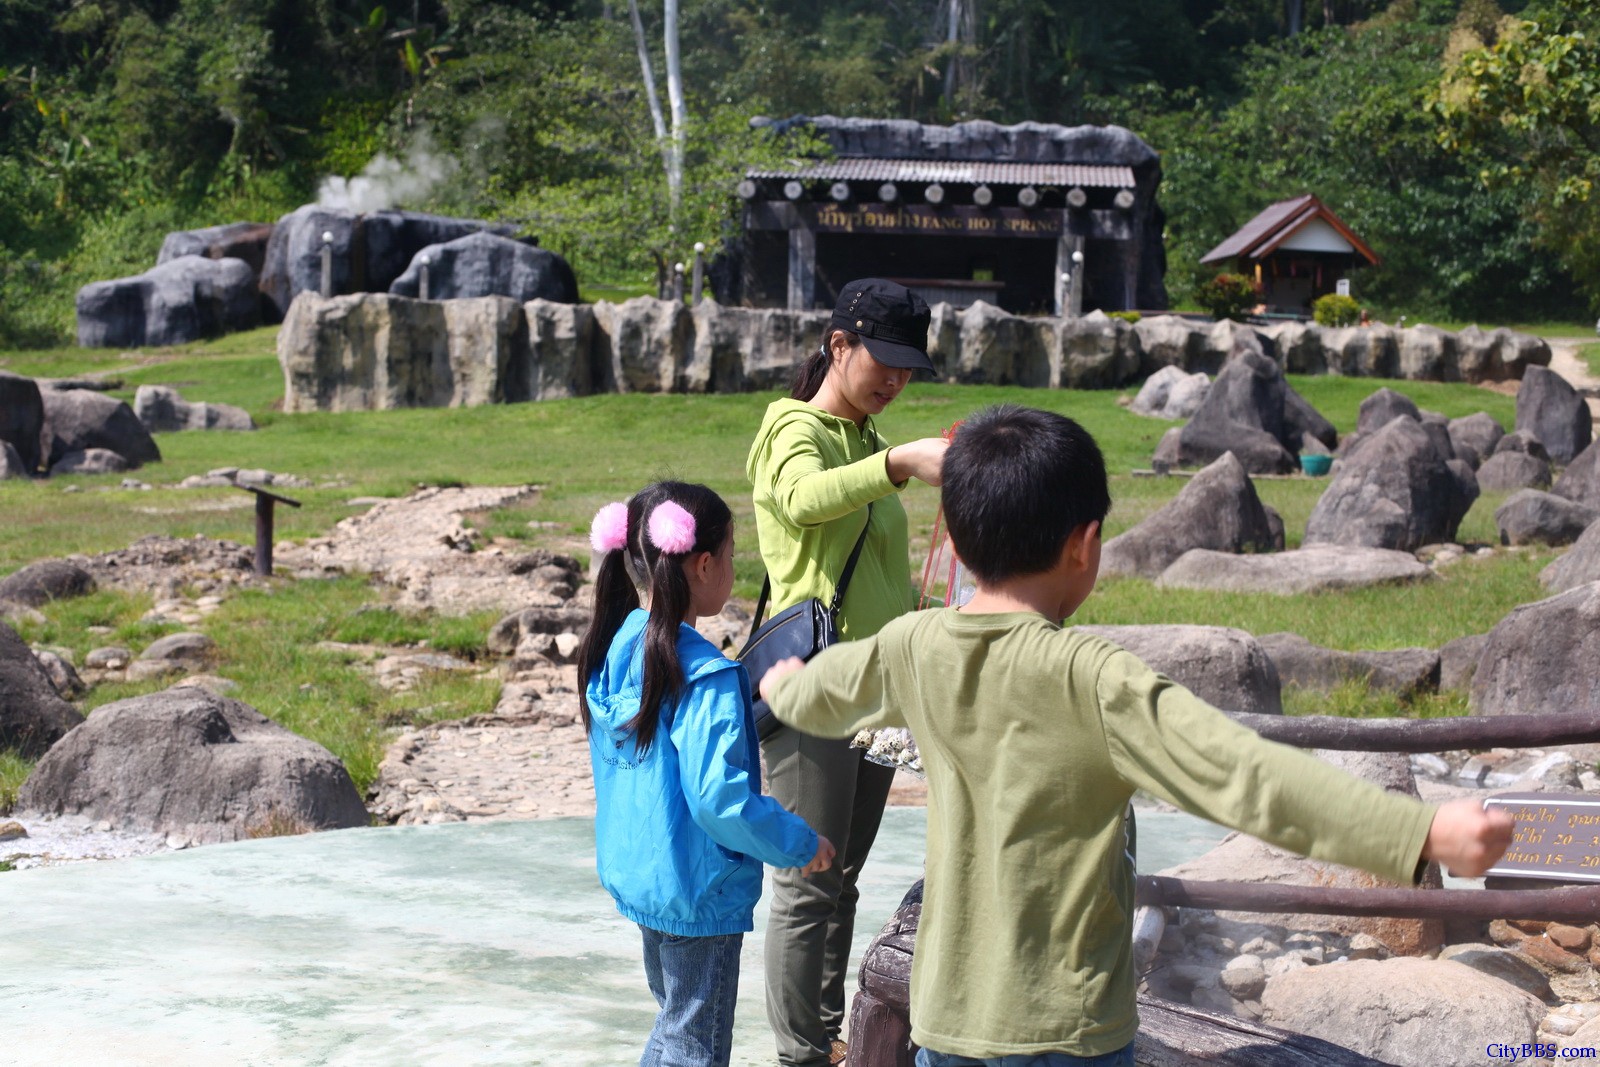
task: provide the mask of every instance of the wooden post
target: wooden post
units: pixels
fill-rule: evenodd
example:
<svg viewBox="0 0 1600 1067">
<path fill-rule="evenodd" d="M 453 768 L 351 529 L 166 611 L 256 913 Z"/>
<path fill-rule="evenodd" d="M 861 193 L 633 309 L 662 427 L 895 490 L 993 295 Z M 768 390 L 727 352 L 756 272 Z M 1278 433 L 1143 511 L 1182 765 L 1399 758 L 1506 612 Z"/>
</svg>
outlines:
<svg viewBox="0 0 1600 1067">
<path fill-rule="evenodd" d="M 1200 881 L 1158 876 L 1141 876 L 1136 879 L 1135 898 L 1137 906 L 1187 907 L 1211 910 L 1271 913 L 1481 920 L 1516 919 L 1588 925 L 1600 911 L 1600 885 L 1524 890 L 1372 888 L 1346 889 L 1298 885 Z"/>
<path fill-rule="evenodd" d="M 1335 716 L 1287 716 L 1229 712 L 1228 716 L 1267 739 L 1301 747 L 1353 751 L 1420 753 L 1501 747 L 1526 748 L 1600 742 L 1600 709 L 1583 712 L 1536 715 L 1462 717 L 1418 720 L 1400 718 L 1352 719 Z"/>
<path fill-rule="evenodd" d="M 301 506 L 300 502 L 275 494 L 256 486 L 236 485 L 241 489 L 255 495 L 255 548 L 254 573 L 263 577 L 270 577 L 272 570 L 274 507 L 278 502 L 297 508 Z"/>
<path fill-rule="evenodd" d="M 787 309 L 792 310 L 808 310 L 812 308 L 815 297 L 815 233 L 803 224 L 789 229 Z"/>
</svg>

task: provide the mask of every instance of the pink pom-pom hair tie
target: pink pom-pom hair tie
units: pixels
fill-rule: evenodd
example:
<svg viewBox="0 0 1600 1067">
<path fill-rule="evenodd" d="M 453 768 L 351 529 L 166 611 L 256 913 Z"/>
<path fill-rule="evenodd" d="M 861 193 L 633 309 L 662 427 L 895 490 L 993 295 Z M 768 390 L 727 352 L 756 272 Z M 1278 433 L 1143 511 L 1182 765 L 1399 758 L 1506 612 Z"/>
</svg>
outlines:
<svg viewBox="0 0 1600 1067">
<path fill-rule="evenodd" d="M 657 506 L 649 516 L 647 529 L 650 540 L 661 551 L 671 554 L 681 554 L 689 552 L 696 543 L 696 526 L 694 516 L 680 505 L 669 500 Z"/>
<path fill-rule="evenodd" d="M 595 515 L 590 532 L 590 542 L 593 549 L 600 554 L 624 549 L 627 543 L 627 504 L 619 502 L 613 502 L 602 507 Z"/>
</svg>

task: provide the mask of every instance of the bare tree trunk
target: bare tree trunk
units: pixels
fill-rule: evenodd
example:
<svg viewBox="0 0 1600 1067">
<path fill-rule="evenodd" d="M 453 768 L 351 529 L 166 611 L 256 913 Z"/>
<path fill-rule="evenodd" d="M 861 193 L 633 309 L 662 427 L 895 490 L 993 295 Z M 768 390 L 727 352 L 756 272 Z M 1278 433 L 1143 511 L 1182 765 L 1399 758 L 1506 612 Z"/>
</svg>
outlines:
<svg viewBox="0 0 1600 1067">
<path fill-rule="evenodd" d="M 637 0 L 629 0 L 629 8 L 648 104 L 656 139 L 662 147 L 664 168 L 670 184 L 672 175 L 671 161 L 667 145 L 667 131 L 654 79 L 654 74 Z"/>
<path fill-rule="evenodd" d="M 1304 18 L 1304 0 L 1285 0 L 1287 36 L 1296 36 L 1302 31 Z"/>
<path fill-rule="evenodd" d="M 664 0 L 664 36 L 668 94 L 671 113 L 671 135 L 668 170 L 669 190 L 674 221 L 681 205 L 685 130 L 687 125 L 687 116 L 682 83 L 678 26 L 679 0 Z"/>
</svg>

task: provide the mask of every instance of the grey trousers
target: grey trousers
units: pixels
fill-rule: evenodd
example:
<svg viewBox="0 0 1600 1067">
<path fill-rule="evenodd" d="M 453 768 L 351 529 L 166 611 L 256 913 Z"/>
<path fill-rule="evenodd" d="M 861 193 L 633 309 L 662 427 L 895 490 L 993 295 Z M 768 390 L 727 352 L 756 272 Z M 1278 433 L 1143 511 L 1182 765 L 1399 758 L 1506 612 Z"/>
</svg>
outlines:
<svg viewBox="0 0 1600 1067">
<path fill-rule="evenodd" d="M 776 1039 L 779 1063 L 788 1067 L 827 1064 L 832 1040 L 838 1036 L 846 1015 L 846 982 L 858 894 L 857 881 L 880 824 L 895 769 L 866 761 L 862 750 L 849 748 L 849 741 L 818 739 L 786 727 L 763 743 L 769 793 L 833 843 L 838 851 L 831 870 L 803 879 L 797 869 L 777 869 L 765 942 L 765 983 L 768 1018 Z"/>
</svg>

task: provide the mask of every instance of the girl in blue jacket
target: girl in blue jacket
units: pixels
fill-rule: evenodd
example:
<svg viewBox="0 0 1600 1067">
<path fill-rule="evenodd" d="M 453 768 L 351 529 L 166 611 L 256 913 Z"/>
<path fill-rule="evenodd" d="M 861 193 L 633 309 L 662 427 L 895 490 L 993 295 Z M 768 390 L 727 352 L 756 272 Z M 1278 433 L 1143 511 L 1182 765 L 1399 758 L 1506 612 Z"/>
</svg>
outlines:
<svg viewBox="0 0 1600 1067">
<path fill-rule="evenodd" d="M 646 977 L 660 1009 L 640 1062 L 642 1067 L 723 1067 L 729 1062 L 742 935 L 753 928 L 753 912 L 762 888 L 762 863 L 814 873 L 829 868 L 835 848 L 761 791 L 758 741 L 752 718 L 750 684 L 742 666 L 726 658 L 692 627 L 697 617 L 719 614 L 733 584 L 732 515 L 724 501 L 705 486 L 668 481 L 649 486 L 624 503 L 607 504 L 595 517 L 590 544 L 603 558 L 597 576 L 593 619 L 579 650 L 580 701 L 595 779 L 597 867 L 601 883 L 642 931 Z"/>
</svg>

